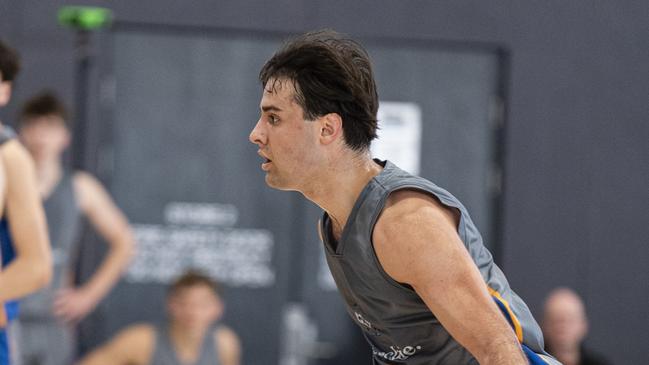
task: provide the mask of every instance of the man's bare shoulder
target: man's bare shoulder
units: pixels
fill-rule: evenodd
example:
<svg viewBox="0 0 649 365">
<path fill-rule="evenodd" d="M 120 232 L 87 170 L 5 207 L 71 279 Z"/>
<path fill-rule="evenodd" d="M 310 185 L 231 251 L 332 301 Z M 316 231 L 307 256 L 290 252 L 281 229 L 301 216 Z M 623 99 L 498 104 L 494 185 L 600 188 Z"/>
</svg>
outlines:
<svg viewBox="0 0 649 365">
<path fill-rule="evenodd" d="M 388 235 L 392 235 L 394 230 L 399 230 L 407 227 L 411 228 L 417 224 L 425 222 L 443 224 L 441 225 L 451 224 L 456 225 L 459 218 L 459 210 L 444 205 L 433 195 L 423 191 L 410 189 L 404 189 L 393 192 L 388 198 L 386 204 L 377 221 L 375 229 Z"/>
<path fill-rule="evenodd" d="M 96 177 L 89 173 L 84 171 L 75 171 L 72 177 L 74 192 L 77 199 L 77 202 L 82 211 L 86 212 L 97 206 L 99 201 L 101 201 L 101 197 L 107 194 L 106 190 L 100 181 Z"/>
<path fill-rule="evenodd" d="M 130 338 L 131 339 L 144 340 L 153 339 L 154 335 L 155 335 L 156 329 L 154 325 L 147 323 L 137 323 L 127 327 L 123 330 L 122 330 L 121 334 Z"/>
<path fill-rule="evenodd" d="M 3 198 L 7 198 L 7 191 L 23 187 L 25 181 L 30 179 L 35 181 L 35 170 L 34 163 L 29 153 L 20 142 L 14 139 L 6 142 L 0 146 L 0 169 L 2 170 L 0 174 L 0 181 L 3 185 Z"/>
<path fill-rule="evenodd" d="M 3 161 L 2 161 L 5 168 L 10 167 L 24 167 L 28 168 L 33 167 L 33 161 L 29 153 L 21 143 L 14 139 L 6 142 L 0 146 L 0 155 Z"/>
<path fill-rule="evenodd" d="M 98 187 L 103 188 L 101 184 L 97 178 L 91 174 L 84 171 L 78 170 L 74 172 L 72 177 L 75 189 L 78 192 L 86 192 L 91 191 L 98 188 Z"/>
<path fill-rule="evenodd" d="M 459 216 L 459 212 L 440 203 L 437 198 L 425 192 L 416 190 L 400 190 L 391 194 L 375 226 L 372 236 L 375 251 L 384 270 L 394 279 L 399 282 L 412 284 L 412 275 L 419 262 L 440 249 L 439 245 L 444 244 L 448 241 L 448 237 L 455 234 Z"/>
<path fill-rule="evenodd" d="M 234 331 L 229 327 L 224 325 L 219 325 L 215 330 L 214 332 L 215 338 L 222 338 L 230 340 L 233 339 L 238 339 L 238 337 Z"/>
<path fill-rule="evenodd" d="M 142 351 L 147 352 L 151 350 L 154 345 L 156 336 L 156 329 L 153 325 L 145 323 L 138 323 L 129 326 L 119 332 L 111 342 L 111 346 L 114 346 L 124 351 L 134 352 L 138 353 Z"/>
<path fill-rule="evenodd" d="M 118 363 L 140 365 L 144 365 L 149 363 L 155 345 L 156 331 L 154 326 L 149 324 L 134 324 L 122 330 L 106 344 L 95 350 L 80 362 L 79 365 L 104 365 Z"/>
<path fill-rule="evenodd" d="M 108 351 L 120 357 L 135 360 L 136 364 L 144 363 L 148 360 L 155 345 L 156 334 L 156 330 L 154 326 L 150 324 L 141 323 L 129 326 L 118 333 L 108 345 Z"/>
<path fill-rule="evenodd" d="M 220 361 L 225 365 L 240 365 L 241 347 L 240 340 L 237 334 L 227 326 L 221 325 L 214 331 L 214 339 L 219 352 Z"/>
</svg>

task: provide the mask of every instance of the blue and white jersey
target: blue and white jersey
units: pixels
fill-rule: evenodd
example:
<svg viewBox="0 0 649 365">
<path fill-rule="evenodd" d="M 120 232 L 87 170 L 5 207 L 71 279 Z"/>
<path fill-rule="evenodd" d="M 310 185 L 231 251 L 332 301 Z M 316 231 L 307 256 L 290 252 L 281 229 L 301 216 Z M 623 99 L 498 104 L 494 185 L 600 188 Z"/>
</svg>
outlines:
<svg viewBox="0 0 649 365">
<path fill-rule="evenodd" d="M 1 267 L 3 268 L 11 262 L 15 256 L 15 252 L 7 220 L 4 216 L 0 218 L 0 247 Z M 3 308 L 0 308 L 0 319 L 5 323 L 12 320 L 18 316 L 18 301 L 10 301 L 3 304 Z M 6 327 L 0 327 L 0 365 L 6 365 L 10 364 L 9 359 L 9 353 Z M 8 141 L 15 138 L 15 133 L 8 127 L 4 126 L 0 126 L 0 148 Z"/>
</svg>

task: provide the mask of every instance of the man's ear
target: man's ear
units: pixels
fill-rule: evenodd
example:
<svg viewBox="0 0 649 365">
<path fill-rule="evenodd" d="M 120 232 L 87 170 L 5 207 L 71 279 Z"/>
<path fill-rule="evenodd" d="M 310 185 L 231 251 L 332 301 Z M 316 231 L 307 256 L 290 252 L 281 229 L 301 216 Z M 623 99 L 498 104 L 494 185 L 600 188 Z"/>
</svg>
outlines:
<svg viewBox="0 0 649 365">
<path fill-rule="evenodd" d="M 72 141 L 72 133 L 70 130 L 66 130 L 66 136 L 64 145 L 66 149 L 71 145 Z"/>
<path fill-rule="evenodd" d="M 6 81 L 2 81 L 1 77 L 0 79 L 0 107 L 5 106 L 9 101 L 11 97 L 12 89 L 12 82 Z"/>
<path fill-rule="evenodd" d="M 320 139 L 323 144 L 327 145 L 335 141 L 342 136 L 343 130 L 343 123 L 342 119 L 340 115 L 336 113 L 329 113 L 319 118 L 320 126 Z"/>
</svg>

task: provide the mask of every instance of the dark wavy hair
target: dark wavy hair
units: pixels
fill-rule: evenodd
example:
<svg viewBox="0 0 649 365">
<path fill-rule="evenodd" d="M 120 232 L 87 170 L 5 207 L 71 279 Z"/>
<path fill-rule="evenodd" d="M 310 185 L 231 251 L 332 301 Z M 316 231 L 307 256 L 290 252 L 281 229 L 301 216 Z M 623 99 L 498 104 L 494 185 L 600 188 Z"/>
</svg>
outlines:
<svg viewBox="0 0 649 365">
<path fill-rule="evenodd" d="M 5 43 L 0 40 L 0 81 L 13 81 L 20 69 L 20 62 L 18 54 L 14 49 L 10 47 Z"/>
<path fill-rule="evenodd" d="M 176 294 L 181 290 L 187 288 L 198 286 L 204 286 L 208 288 L 218 297 L 220 297 L 221 292 L 220 288 L 217 283 L 213 280 L 207 275 L 203 273 L 196 270 L 188 270 L 180 276 L 173 281 L 169 287 L 167 294 L 168 296 L 172 296 Z"/>
<path fill-rule="evenodd" d="M 65 105 L 54 92 L 47 90 L 43 90 L 26 101 L 21 108 L 18 120 L 18 126 L 23 127 L 29 124 L 32 119 L 45 116 L 59 116 L 64 122 L 65 127 L 69 129 L 71 128 L 71 124 L 68 111 Z"/>
<path fill-rule="evenodd" d="M 369 55 L 359 43 L 332 30 L 324 30 L 304 34 L 291 39 L 267 61 L 260 71 L 259 78 L 263 87 L 273 89 L 276 85 L 268 85 L 268 81 L 276 82 L 284 78 L 292 81 L 295 89 L 295 100 L 303 109 L 305 119 L 311 120 L 329 113 L 338 113 L 343 121 L 343 135 L 347 146 L 356 151 L 367 151 L 372 140 L 376 138 L 377 122 L 378 97 Z"/>
</svg>

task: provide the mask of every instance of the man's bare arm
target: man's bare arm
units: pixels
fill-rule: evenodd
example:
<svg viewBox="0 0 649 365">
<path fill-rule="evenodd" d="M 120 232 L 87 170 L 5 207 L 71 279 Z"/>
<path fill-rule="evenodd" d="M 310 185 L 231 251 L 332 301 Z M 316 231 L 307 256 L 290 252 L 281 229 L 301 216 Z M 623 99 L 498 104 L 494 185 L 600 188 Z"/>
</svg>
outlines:
<svg viewBox="0 0 649 365">
<path fill-rule="evenodd" d="M 3 212 L 8 219 L 10 231 L 17 257 L 5 268 L 0 273 L 0 301 L 4 301 L 19 298 L 31 293 L 48 284 L 52 274 L 52 261 L 45 217 L 40 196 L 38 194 L 34 164 L 26 150 L 16 141 L 9 141 L 0 148 L 0 153 L 5 171 L 6 191 L 6 208 Z"/>
<path fill-rule="evenodd" d="M 111 248 L 102 263 L 90 279 L 81 288 L 64 291 L 59 296 L 55 305 L 55 312 L 65 319 L 73 321 L 82 318 L 95 307 L 100 300 L 106 295 L 115 284 L 126 267 L 134 252 L 134 245 L 133 234 L 126 218 L 113 201 L 101 184 L 93 177 L 87 173 L 79 172 L 74 175 L 74 186 L 80 208 L 92 225 L 106 241 Z"/>
<path fill-rule="evenodd" d="M 155 340 L 155 331 L 152 326 L 144 324 L 130 326 L 123 330 L 107 343 L 96 349 L 79 361 L 77 365 L 147 365 L 149 364 Z"/>
<path fill-rule="evenodd" d="M 483 365 L 521 365 L 527 363 L 514 332 L 490 296 L 487 286 L 457 233 L 458 212 L 444 207 L 435 199 L 419 192 L 405 190 L 393 193 L 377 223 L 373 236 L 374 247 L 384 270 L 395 280 L 412 286 L 449 333 Z"/>
</svg>

